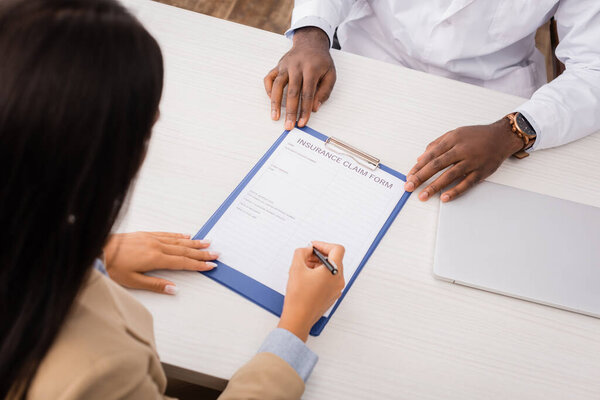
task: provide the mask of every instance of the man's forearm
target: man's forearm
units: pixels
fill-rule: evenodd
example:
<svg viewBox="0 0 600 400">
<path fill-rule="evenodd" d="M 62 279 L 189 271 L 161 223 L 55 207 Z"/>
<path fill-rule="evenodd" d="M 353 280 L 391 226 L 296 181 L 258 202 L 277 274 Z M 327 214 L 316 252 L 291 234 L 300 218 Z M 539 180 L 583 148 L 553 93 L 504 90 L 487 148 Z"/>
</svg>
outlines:
<svg viewBox="0 0 600 400">
<path fill-rule="evenodd" d="M 515 109 L 525 116 L 537 133 L 537 138 L 532 150 L 548 148 L 559 146 L 581 138 L 600 130 L 600 69 L 596 70 L 567 70 L 563 74 L 534 93 L 531 99 Z"/>
<path fill-rule="evenodd" d="M 538 89 L 529 100 L 516 109 L 526 117 L 536 131 L 537 138 L 532 150 L 554 147 L 573 141 L 600 130 L 600 3 L 596 0 L 561 0 L 555 16 L 561 41 L 556 50 L 556 56 L 565 63 L 566 69 L 558 78 Z"/>
</svg>

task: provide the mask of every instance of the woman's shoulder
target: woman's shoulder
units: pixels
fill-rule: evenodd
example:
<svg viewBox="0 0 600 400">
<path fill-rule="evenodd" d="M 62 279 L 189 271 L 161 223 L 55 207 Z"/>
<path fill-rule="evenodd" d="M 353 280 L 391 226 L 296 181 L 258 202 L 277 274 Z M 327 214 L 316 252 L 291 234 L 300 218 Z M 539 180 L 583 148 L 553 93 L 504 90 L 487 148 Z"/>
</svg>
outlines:
<svg viewBox="0 0 600 400">
<path fill-rule="evenodd" d="M 31 385 L 28 397 L 32 399 L 63 398 L 67 399 L 86 398 L 92 399 L 124 397 L 138 386 L 149 380 L 152 386 L 159 389 L 156 394 L 164 392 L 166 380 L 156 353 L 153 333 L 152 318 L 148 311 L 126 291 L 96 271 L 93 271 L 75 301 L 72 309 L 56 339 L 40 365 Z"/>
</svg>

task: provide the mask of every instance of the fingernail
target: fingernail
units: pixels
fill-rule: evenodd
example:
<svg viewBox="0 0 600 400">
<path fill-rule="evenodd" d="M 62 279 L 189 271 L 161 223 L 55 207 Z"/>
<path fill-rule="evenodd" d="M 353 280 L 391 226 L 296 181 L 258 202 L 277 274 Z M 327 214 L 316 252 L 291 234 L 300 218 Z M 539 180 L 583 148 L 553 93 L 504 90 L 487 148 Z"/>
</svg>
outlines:
<svg viewBox="0 0 600 400">
<path fill-rule="evenodd" d="M 217 264 L 213 262 L 206 262 L 206 265 L 209 267 L 213 268 L 217 267 L 218 264 Z"/>
<path fill-rule="evenodd" d="M 220 253 L 218 252 L 211 251 L 208 253 L 211 258 L 218 258 L 220 255 Z"/>
<path fill-rule="evenodd" d="M 196 240 L 196 241 L 202 244 L 209 244 L 212 242 L 208 239 L 200 239 Z"/>
<path fill-rule="evenodd" d="M 196 235 L 192 234 L 188 234 L 187 237 L 191 239 L 194 239 L 192 238 Z"/>
<path fill-rule="evenodd" d="M 441 197 L 441 199 L 443 202 L 447 202 L 450 198 L 451 197 L 447 194 L 443 194 Z"/>
<path fill-rule="evenodd" d="M 304 126 L 306 122 L 307 121 L 303 118 L 301 118 L 298 123 L 299 126 Z"/>
<path fill-rule="evenodd" d="M 419 195 L 419 199 L 423 201 L 426 201 L 429 197 L 429 196 L 428 192 L 424 191 L 422 191 Z"/>
<path fill-rule="evenodd" d="M 322 104 L 321 102 L 318 102 L 316 108 L 315 107 L 315 112 L 318 111 Z"/>
<path fill-rule="evenodd" d="M 312 249 L 313 248 L 313 244 L 314 243 L 310 242 L 307 244 L 307 248 L 308 247 Z"/>
<path fill-rule="evenodd" d="M 413 182 L 406 182 L 404 186 L 404 189 L 407 191 L 411 192 L 415 189 L 414 184 Z"/>
<path fill-rule="evenodd" d="M 285 129 L 288 130 L 292 130 L 293 128 L 293 124 L 291 120 L 287 120 L 285 124 Z"/>
<path fill-rule="evenodd" d="M 271 118 L 274 120 L 278 119 L 277 118 L 277 112 L 276 110 L 272 110 L 271 113 Z"/>
<path fill-rule="evenodd" d="M 178 289 L 176 286 L 172 285 L 166 285 L 164 289 L 164 292 L 167 294 L 174 295 L 178 293 Z"/>
</svg>

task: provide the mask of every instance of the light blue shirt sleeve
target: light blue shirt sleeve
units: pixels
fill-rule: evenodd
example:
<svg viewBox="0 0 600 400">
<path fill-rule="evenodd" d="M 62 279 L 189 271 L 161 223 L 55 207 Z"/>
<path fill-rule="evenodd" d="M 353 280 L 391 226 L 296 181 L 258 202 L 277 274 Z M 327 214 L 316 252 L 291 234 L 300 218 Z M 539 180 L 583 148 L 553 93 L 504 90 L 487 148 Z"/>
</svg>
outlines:
<svg viewBox="0 0 600 400">
<path fill-rule="evenodd" d="M 106 276 L 108 276 L 105 266 L 103 262 L 100 258 L 96 258 L 94 261 L 93 268 L 100 272 L 101 273 Z"/>
<path fill-rule="evenodd" d="M 266 352 L 274 354 L 288 363 L 298 374 L 302 380 L 306 382 L 318 360 L 318 356 L 307 347 L 305 343 L 292 333 L 282 328 L 277 328 L 270 333 L 264 341 L 258 352 Z"/>
</svg>

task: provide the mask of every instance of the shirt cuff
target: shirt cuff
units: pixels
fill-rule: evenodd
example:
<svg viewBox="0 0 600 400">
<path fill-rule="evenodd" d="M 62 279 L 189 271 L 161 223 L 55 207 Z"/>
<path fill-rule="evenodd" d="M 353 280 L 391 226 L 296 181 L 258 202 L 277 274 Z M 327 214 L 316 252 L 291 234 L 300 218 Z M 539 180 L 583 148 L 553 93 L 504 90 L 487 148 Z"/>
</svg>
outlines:
<svg viewBox="0 0 600 400">
<path fill-rule="evenodd" d="M 324 19 L 320 17 L 314 16 L 309 16 L 301 18 L 297 21 L 285 32 L 285 36 L 289 39 L 292 39 L 295 31 L 297 29 L 310 26 L 319 28 L 324 31 L 327 35 L 329 39 L 329 47 L 331 48 L 335 31 L 335 28 L 331 26 L 331 24 Z"/>
<path fill-rule="evenodd" d="M 327 21 L 320 17 L 316 17 L 305 17 L 299 20 L 295 23 L 285 32 L 285 36 L 289 39 L 293 39 L 295 30 L 309 26 L 313 26 L 318 28 L 327 34 L 327 36 L 329 39 L 329 49 L 333 44 L 333 36 L 335 33 L 335 28 L 330 25 Z"/>
<path fill-rule="evenodd" d="M 266 352 L 274 354 L 288 363 L 298 374 L 302 380 L 306 382 L 318 360 L 318 356 L 307 347 L 305 343 L 289 331 L 281 328 L 277 328 L 270 333 L 264 341 L 258 352 Z"/>
</svg>

